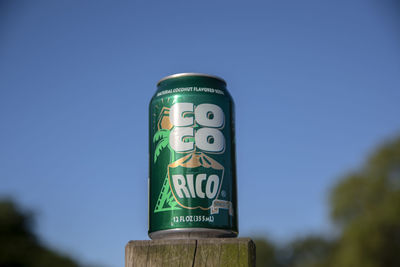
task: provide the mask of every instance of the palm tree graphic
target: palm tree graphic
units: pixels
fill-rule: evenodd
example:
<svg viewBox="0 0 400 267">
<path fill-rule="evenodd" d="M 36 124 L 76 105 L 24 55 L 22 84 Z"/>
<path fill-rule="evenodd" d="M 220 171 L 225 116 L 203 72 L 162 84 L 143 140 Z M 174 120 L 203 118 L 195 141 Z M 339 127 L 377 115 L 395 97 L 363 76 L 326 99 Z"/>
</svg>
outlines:
<svg viewBox="0 0 400 267">
<path fill-rule="evenodd" d="M 177 210 L 181 209 L 178 204 L 174 198 L 170 189 L 167 171 L 164 180 L 154 211 L 155 213 L 165 211 Z M 154 163 L 156 162 L 162 151 L 166 148 L 168 148 L 170 155 L 170 163 L 175 162 L 174 152 L 171 147 L 169 143 L 170 130 L 166 129 L 160 129 L 153 135 L 153 143 L 157 143 L 154 155 Z"/>
</svg>

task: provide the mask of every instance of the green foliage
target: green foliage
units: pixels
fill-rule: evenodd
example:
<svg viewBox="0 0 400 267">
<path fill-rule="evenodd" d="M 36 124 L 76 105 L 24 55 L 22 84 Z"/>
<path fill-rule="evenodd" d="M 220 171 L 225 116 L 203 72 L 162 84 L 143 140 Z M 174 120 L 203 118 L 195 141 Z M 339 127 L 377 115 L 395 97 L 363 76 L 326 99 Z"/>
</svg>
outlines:
<svg viewBox="0 0 400 267">
<path fill-rule="evenodd" d="M 69 258 L 61 255 L 44 247 L 38 240 L 32 230 L 32 214 L 19 210 L 14 203 L 8 200 L 0 200 L 0 267 L 51 267 L 55 266 L 62 267 L 77 267 L 79 265 Z"/>
<path fill-rule="evenodd" d="M 279 249 L 269 242 L 267 247 L 262 245 L 257 249 L 258 266 L 308 267 L 400 267 L 400 137 L 382 146 L 369 157 L 364 166 L 357 171 L 344 176 L 333 188 L 330 195 L 331 217 L 334 223 L 338 226 L 339 234 L 335 240 L 329 240 L 316 236 L 311 236 L 296 240 Z"/>
<path fill-rule="evenodd" d="M 400 266 L 400 204 L 400 195 L 396 194 L 388 198 L 385 206 L 377 207 L 369 212 L 365 215 L 351 222 L 345 229 L 339 241 L 339 246 L 335 254 L 334 262 L 339 266 L 363 266 L 370 267 L 387 266 L 389 267 Z"/>
<path fill-rule="evenodd" d="M 361 170 L 344 178 L 333 190 L 331 196 L 332 218 L 342 229 L 342 235 L 338 241 L 338 246 L 334 253 L 333 262 L 335 266 L 352 267 L 350 266 L 378 267 L 382 266 L 389 267 L 400 266 L 400 142 L 400 138 L 378 149 L 368 160 Z"/>
<path fill-rule="evenodd" d="M 277 260 L 276 254 L 277 252 L 274 244 L 269 241 L 265 239 L 263 239 L 257 238 L 252 240 L 255 242 L 256 248 L 256 266 L 259 267 L 278 267 L 280 266 Z"/>
<path fill-rule="evenodd" d="M 283 266 L 292 267 L 318 267 L 323 266 L 327 267 L 331 256 L 331 252 L 334 246 L 334 242 L 330 240 L 317 236 L 306 236 L 308 237 L 299 238 L 295 240 L 290 243 L 283 249 L 282 249 L 280 258 Z"/>
<path fill-rule="evenodd" d="M 366 213 L 372 207 L 376 204 L 379 203 L 386 194 L 385 183 L 383 179 L 378 179 L 374 177 L 366 178 L 364 173 L 355 173 L 349 175 L 342 180 L 340 182 L 333 190 L 331 196 L 331 215 L 334 222 L 345 227 L 349 223 L 353 220 Z"/>
<path fill-rule="evenodd" d="M 331 253 L 335 243 L 332 241 L 316 236 L 310 236 L 297 239 L 281 247 L 278 246 L 270 241 L 263 239 L 256 238 L 254 240 L 256 244 L 256 266 L 261 267 L 329 267 L 329 260 L 331 257 Z"/>
</svg>

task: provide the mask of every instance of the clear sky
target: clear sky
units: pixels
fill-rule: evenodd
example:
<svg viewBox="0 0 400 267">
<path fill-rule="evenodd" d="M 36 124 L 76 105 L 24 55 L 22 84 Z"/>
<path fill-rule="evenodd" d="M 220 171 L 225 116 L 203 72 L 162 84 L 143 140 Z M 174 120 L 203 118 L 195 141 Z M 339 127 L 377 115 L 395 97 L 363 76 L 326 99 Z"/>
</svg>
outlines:
<svg viewBox="0 0 400 267">
<path fill-rule="evenodd" d="M 37 215 L 36 229 L 44 242 L 76 257 L 83 262 L 112 267 L 123 266 L 125 244 L 132 239 L 147 239 L 148 114 L 147 107 L 158 80 L 167 75 L 180 72 L 201 72 L 222 76 L 236 102 L 237 149 L 240 237 L 261 234 L 279 241 L 310 233 L 330 231 L 327 194 L 338 178 L 361 165 L 367 154 L 383 141 L 400 133 L 400 7 L 393 0 L 315 1 L 170 1 L 0 1 L 0 197 L 11 196 L 24 208 L 34 210 Z"/>
</svg>

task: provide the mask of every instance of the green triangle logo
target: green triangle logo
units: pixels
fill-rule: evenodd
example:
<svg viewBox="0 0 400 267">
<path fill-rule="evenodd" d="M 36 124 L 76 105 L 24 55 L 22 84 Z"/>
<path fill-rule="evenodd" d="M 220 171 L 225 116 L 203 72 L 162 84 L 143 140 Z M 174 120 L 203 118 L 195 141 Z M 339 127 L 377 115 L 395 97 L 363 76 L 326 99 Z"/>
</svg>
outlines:
<svg viewBox="0 0 400 267">
<path fill-rule="evenodd" d="M 156 206 L 154 210 L 155 213 L 160 212 L 166 211 L 177 210 L 181 209 L 175 199 L 170 189 L 168 177 L 167 175 L 164 180 L 163 185 L 158 198 Z"/>
</svg>

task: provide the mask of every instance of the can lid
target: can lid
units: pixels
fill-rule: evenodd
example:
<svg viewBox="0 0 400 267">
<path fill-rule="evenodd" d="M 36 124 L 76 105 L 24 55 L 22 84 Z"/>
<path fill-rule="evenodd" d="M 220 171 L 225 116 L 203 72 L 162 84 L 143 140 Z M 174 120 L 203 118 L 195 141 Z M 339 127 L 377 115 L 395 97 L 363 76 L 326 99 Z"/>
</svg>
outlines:
<svg viewBox="0 0 400 267">
<path fill-rule="evenodd" d="M 171 75 L 170 75 L 163 78 L 157 82 L 157 86 L 162 82 L 166 80 L 180 77 L 191 76 L 197 76 L 213 78 L 222 81 L 225 85 L 227 84 L 225 80 L 217 76 L 208 74 L 198 73 L 179 73 Z"/>
</svg>

